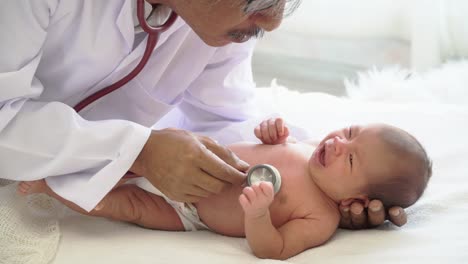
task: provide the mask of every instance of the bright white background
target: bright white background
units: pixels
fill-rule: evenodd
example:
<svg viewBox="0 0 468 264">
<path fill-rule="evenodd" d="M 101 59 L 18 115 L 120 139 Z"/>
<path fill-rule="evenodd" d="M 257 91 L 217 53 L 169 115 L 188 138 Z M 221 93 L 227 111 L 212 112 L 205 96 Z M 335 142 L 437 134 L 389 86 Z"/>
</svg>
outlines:
<svg viewBox="0 0 468 264">
<path fill-rule="evenodd" d="M 460 0 L 356 0 L 352 1 L 338 0 L 303 0 L 301 6 L 291 16 L 286 18 L 278 30 L 266 34 L 258 43 L 253 62 L 255 77 L 258 86 L 269 86 L 271 79 L 277 78 L 279 83 L 293 90 L 308 91 L 324 91 L 338 95 L 344 95 L 343 78 L 355 78 L 356 72 L 375 67 L 381 68 L 396 65 L 422 71 L 429 69 L 450 58 L 458 58 L 468 54 L 468 29 L 466 19 L 468 12 L 468 1 Z"/>
</svg>

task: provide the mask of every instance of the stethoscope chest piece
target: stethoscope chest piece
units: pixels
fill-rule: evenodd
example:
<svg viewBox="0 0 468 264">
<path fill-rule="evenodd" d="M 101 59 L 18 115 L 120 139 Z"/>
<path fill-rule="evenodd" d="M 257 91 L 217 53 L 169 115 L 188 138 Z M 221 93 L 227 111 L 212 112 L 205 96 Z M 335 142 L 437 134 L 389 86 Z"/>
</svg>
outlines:
<svg viewBox="0 0 468 264">
<path fill-rule="evenodd" d="M 271 182 L 273 185 L 275 194 L 280 190 L 281 184 L 281 177 L 279 172 L 274 166 L 267 164 L 258 164 L 260 165 L 256 165 L 249 169 L 247 176 L 247 182 L 248 186 L 251 186 L 260 182 L 263 181 Z"/>
</svg>

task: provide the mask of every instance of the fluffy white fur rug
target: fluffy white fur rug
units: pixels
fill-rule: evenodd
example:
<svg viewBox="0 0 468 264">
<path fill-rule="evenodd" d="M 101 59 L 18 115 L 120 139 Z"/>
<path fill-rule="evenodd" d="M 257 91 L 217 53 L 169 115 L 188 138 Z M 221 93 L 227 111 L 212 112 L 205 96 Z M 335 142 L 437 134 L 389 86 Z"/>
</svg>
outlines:
<svg viewBox="0 0 468 264">
<path fill-rule="evenodd" d="M 468 105 L 468 61 L 465 60 L 449 62 L 438 68 L 422 73 L 415 73 L 405 69 L 395 67 L 381 70 L 374 69 L 370 71 L 359 73 L 356 81 L 345 81 L 346 90 L 349 97 L 354 99 L 370 101 L 401 102 L 399 103 L 414 102 L 432 102 L 454 104 Z"/>
</svg>

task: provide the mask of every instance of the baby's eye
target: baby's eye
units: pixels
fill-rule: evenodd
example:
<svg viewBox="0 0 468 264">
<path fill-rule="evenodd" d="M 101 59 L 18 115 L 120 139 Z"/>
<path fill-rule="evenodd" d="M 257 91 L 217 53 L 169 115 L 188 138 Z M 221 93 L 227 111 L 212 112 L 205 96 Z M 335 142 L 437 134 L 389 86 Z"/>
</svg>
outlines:
<svg viewBox="0 0 468 264">
<path fill-rule="evenodd" d="M 353 156 L 351 153 L 349 156 L 349 160 L 351 168 L 352 168 L 353 164 Z"/>
<path fill-rule="evenodd" d="M 351 139 L 351 134 L 352 136 L 351 132 L 352 133 L 351 125 L 348 129 L 348 138 Z"/>
</svg>

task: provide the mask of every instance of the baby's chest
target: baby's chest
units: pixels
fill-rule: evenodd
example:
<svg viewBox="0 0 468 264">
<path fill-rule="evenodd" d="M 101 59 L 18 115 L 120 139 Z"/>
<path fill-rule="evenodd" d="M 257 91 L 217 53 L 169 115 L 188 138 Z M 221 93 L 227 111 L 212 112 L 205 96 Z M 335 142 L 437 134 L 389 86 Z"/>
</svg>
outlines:
<svg viewBox="0 0 468 264">
<path fill-rule="evenodd" d="M 320 208 L 321 198 L 314 188 L 307 181 L 297 181 L 286 178 L 280 191 L 275 195 L 274 200 L 270 207 L 270 212 L 274 226 L 281 225 L 293 219 L 302 218 L 313 213 L 315 209 Z"/>
</svg>

